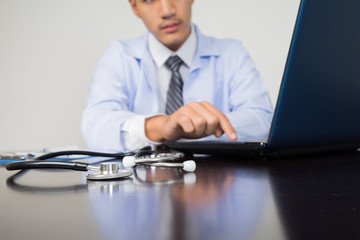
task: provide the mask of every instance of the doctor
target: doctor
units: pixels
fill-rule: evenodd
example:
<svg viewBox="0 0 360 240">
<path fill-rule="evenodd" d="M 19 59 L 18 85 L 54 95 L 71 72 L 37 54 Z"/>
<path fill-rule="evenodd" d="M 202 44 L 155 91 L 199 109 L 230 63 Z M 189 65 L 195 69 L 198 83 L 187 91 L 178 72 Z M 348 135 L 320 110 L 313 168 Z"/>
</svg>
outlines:
<svg viewBox="0 0 360 240">
<path fill-rule="evenodd" d="M 254 137 L 266 137 L 269 130 L 272 113 L 272 108 L 267 91 L 255 67 L 247 52 L 237 40 L 212 38 L 202 35 L 197 26 L 191 23 L 191 8 L 194 0 L 128 0 L 135 15 L 143 21 L 148 30 L 144 36 L 130 40 L 114 41 L 98 63 L 93 77 L 94 81 L 91 87 L 86 108 L 83 114 L 82 125 L 82 132 L 89 147 L 97 150 L 120 151 L 137 149 L 151 143 L 176 140 L 182 138 L 219 138 L 233 141 Z"/>
</svg>

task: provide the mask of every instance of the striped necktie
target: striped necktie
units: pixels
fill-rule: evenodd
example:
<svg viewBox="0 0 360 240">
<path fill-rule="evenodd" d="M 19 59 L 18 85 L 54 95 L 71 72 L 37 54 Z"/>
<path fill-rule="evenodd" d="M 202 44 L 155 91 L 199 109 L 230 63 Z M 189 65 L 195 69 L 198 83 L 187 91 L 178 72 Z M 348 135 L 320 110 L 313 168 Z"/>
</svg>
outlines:
<svg viewBox="0 0 360 240">
<path fill-rule="evenodd" d="M 179 57 L 175 55 L 168 58 L 166 62 L 165 61 L 165 66 L 170 69 L 172 73 L 168 91 L 167 94 L 166 111 L 165 111 L 167 115 L 169 115 L 173 113 L 179 108 L 184 105 L 183 104 L 182 91 L 183 86 L 183 82 L 181 76 L 179 72 L 179 69 L 183 62 Z"/>
</svg>

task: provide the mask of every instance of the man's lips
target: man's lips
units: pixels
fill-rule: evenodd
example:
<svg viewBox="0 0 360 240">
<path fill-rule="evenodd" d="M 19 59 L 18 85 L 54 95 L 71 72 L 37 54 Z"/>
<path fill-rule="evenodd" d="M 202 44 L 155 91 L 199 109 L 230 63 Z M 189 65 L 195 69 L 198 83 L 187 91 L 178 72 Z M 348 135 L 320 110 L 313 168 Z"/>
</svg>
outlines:
<svg viewBox="0 0 360 240">
<path fill-rule="evenodd" d="M 180 22 L 175 22 L 171 23 L 165 24 L 160 27 L 162 29 L 160 30 L 164 30 L 167 33 L 171 33 L 175 32 L 179 29 L 180 25 Z"/>
</svg>

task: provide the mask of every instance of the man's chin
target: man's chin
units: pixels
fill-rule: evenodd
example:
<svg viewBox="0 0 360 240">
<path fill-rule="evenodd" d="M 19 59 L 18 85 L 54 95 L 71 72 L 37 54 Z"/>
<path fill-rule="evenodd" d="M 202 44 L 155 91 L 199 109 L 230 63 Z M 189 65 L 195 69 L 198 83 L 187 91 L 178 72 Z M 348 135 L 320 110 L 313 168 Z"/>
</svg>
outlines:
<svg viewBox="0 0 360 240">
<path fill-rule="evenodd" d="M 184 41 L 182 41 L 177 38 L 170 38 L 172 39 L 167 39 L 163 41 L 161 41 L 166 47 L 174 51 L 175 51 L 181 47 Z"/>
</svg>

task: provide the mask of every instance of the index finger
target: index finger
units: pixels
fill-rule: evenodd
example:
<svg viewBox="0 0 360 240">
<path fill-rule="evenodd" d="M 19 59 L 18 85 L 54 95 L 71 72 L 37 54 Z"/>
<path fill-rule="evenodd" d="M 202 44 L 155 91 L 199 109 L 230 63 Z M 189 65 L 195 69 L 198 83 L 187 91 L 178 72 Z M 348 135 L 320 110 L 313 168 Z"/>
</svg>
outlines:
<svg viewBox="0 0 360 240">
<path fill-rule="evenodd" d="M 206 101 L 199 103 L 201 104 L 210 111 L 219 117 L 219 123 L 221 128 L 231 141 L 236 141 L 237 139 L 237 135 L 235 130 L 228 119 L 222 112 L 217 109 L 211 104 L 208 102 L 204 102 Z"/>
</svg>

